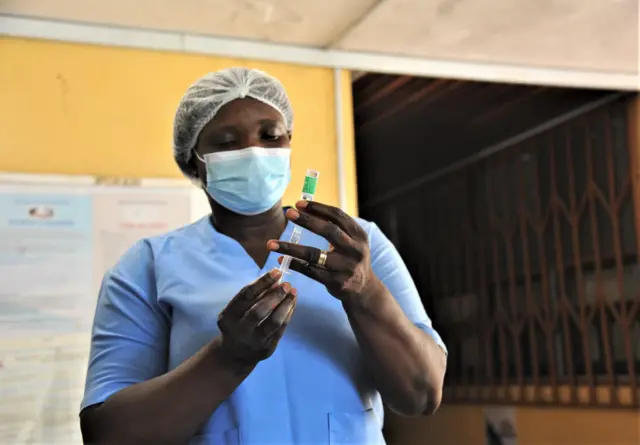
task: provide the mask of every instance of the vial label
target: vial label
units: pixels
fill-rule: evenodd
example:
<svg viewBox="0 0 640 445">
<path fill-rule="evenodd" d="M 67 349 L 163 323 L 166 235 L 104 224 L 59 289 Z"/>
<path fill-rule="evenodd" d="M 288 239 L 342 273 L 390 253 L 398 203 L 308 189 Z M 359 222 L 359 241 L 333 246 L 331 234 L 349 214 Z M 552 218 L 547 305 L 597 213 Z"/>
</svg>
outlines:
<svg viewBox="0 0 640 445">
<path fill-rule="evenodd" d="M 317 178 L 312 177 L 308 176 L 305 176 L 302 193 L 305 194 L 314 195 L 316 191 L 317 182 Z"/>
</svg>

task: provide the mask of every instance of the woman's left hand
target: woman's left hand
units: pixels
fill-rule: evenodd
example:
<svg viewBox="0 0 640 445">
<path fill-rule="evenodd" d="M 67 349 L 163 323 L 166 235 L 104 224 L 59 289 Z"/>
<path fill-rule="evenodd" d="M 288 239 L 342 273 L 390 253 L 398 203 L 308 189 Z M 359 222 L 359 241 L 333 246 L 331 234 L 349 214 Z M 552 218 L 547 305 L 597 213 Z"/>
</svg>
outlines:
<svg viewBox="0 0 640 445">
<path fill-rule="evenodd" d="M 296 204 L 297 210 L 289 209 L 286 214 L 287 218 L 300 226 L 325 238 L 330 244 L 331 248 L 327 251 L 312 247 L 274 240 L 268 241 L 268 249 L 292 257 L 290 269 L 303 274 L 323 284 L 331 294 L 345 303 L 365 303 L 381 285 L 371 268 L 368 234 L 356 221 L 341 210 L 337 208 L 316 202 L 301 201 Z"/>
</svg>

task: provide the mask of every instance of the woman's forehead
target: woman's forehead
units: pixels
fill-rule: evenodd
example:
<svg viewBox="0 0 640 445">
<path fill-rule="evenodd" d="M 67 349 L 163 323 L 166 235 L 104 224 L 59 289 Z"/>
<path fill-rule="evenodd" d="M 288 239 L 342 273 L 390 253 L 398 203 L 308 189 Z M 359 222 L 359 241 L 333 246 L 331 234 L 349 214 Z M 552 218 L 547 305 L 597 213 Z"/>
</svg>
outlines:
<svg viewBox="0 0 640 445">
<path fill-rule="evenodd" d="M 255 126 L 266 120 L 276 121 L 284 125 L 285 123 L 282 114 L 274 108 L 260 101 L 250 98 L 236 99 L 222 106 L 210 123 L 211 127 L 228 126 Z"/>
</svg>

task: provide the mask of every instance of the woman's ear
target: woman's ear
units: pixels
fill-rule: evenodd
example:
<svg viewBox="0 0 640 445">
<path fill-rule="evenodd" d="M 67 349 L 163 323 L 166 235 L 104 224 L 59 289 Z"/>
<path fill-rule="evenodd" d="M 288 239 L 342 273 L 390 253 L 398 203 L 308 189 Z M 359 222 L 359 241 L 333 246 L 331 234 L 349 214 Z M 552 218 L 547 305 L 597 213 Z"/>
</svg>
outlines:
<svg viewBox="0 0 640 445">
<path fill-rule="evenodd" d="M 193 153 L 187 164 L 194 173 L 194 174 L 197 179 L 202 181 L 201 168 L 202 167 L 198 161 L 198 159 L 196 154 L 196 150 L 194 147 L 193 152 Z"/>
<path fill-rule="evenodd" d="M 195 156 L 191 156 L 193 157 L 188 161 L 188 165 L 194 172 L 195 176 L 199 179 L 199 172 Z"/>
<path fill-rule="evenodd" d="M 288 132 L 288 137 L 290 142 L 292 139 L 292 132 Z"/>
</svg>

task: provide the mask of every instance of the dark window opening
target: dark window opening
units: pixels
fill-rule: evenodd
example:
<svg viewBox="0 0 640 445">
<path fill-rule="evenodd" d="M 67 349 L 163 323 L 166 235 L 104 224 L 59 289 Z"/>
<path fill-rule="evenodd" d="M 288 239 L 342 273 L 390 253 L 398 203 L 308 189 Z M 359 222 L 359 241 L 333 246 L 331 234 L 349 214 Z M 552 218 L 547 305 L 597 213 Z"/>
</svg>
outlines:
<svg viewBox="0 0 640 445">
<path fill-rule="evenodd" d="M 578 404 L 578 385 L 592 388 L 585 403 L 638 408 L 637 377 L 640 372 L 640 265 L 632 189 L 627 96 L 606 100 L 614 93 L 420 79 L 403 82 L 385 98 L 367 99 L 367 83 L 354 84 L 357 154 L 361 216 L 377 222 L 395 244 L 408 265 L 428 311 L 449 348 L 448 393 L 449 402 Z M 601 104 L 497 150 L 494 154 L 475 158 L 477 152 L 600 99 Z M 535 388 L 531 395 L 514 397 L 508 389 L 499 394 L 494 389 L 512 387 Z M 570 402 L 561 400 L 556 389 L 564 384 L 571 388 Z M 631 387 L 629 401 L 618 400 L 618 388 Z M 458 167 L 430 177 L 429 173 L 457 163 Z M 596 386 L 608 389 L 608 397 L 596 397 Z M 551 395 L 541 393 L 544 386 L 552 388 Z"/>
</svg>

